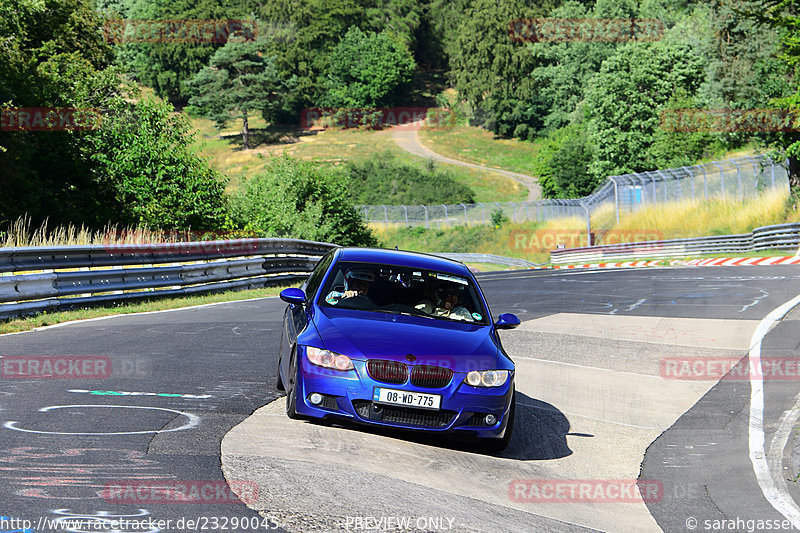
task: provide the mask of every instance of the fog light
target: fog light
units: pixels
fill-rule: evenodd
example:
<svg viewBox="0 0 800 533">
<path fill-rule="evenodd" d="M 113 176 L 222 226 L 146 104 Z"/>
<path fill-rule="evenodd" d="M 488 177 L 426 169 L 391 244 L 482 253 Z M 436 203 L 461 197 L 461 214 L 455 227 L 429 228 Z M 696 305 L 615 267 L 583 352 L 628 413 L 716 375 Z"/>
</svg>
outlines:
<svg viewBox="0 0 800 533">
<path fill-rule="evenodd" d="M 486 425 L 491 426 L 493 426 L 497 421 L 497 417 L 493 414 L 487 414 L 485 417 L 485 421 Z"/>
<path fill-rule="evenodd" d="M 309 396 L 309 400 L 313 405 L 318 405 L 322 402 L 323 398 L 321 394 L 317 393 L 313 393 Z"/>
</svg>

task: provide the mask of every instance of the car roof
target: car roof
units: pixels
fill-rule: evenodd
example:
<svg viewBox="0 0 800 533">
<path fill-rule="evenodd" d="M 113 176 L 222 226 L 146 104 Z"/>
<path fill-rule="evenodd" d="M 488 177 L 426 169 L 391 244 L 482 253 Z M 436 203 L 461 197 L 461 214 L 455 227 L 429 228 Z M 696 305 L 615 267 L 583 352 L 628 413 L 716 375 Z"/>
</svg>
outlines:
<svg viewBox="0 0 800 533">
<path fill-rule="evenodd" d="M 377 248 L 352 248 L 340 248 L 338 261 L 376 263 L 412 267 L 449 273 L 469 277 L 469 270 L 463 263 L 442 257 L 424 253 Z"/>
</svg>

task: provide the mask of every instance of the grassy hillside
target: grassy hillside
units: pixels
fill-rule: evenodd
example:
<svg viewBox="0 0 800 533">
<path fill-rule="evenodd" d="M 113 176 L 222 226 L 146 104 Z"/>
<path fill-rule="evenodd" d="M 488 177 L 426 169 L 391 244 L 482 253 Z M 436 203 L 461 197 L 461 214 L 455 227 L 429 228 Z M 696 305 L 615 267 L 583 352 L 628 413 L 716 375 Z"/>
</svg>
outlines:
<svg viewBox="0 0 800 533">
<path fill-rule="evenodd" d="M 392 139 L 390 130 L 375 131 L 334 129 L 306 131 L 299 128 L 269 127 L 260 117 L 249 122 L 253 133 L 253 149 L 245 151 L 241 148 L 240 123 L 230 122 L 224 130 L 219 133 L 210 120 L 192 117 L 191 121 L 198 132 L 197 145 L 203 154 L 212 159 L 216 168 L 226 174 L 230 180 L 227 186 L 229 192 L 236 190 L 241 181 L 256 173 L 262 167 L 265 158 L 275 155 L 286 154 L 303 159 L 314 159 L 332 164 L 340 164 L 350 161 L 364 161 L 375 154 L 390 153 L 396 160 L 423 168 L 428 160 L 404 152 Z M 518 182 L 494 172 L 436 163 L 437 168 L 448 171 L 457 181 L 471 188 L 479 202 L 490 202 L 523 201 L 527 196 L 527 192 Z"/>
</svg>

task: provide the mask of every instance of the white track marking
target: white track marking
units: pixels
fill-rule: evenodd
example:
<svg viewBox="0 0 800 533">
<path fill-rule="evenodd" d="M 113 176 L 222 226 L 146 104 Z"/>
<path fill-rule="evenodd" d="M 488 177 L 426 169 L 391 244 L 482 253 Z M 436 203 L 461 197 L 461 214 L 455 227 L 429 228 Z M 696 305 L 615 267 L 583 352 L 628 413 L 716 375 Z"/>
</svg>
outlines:
<svg viewBox="0 0 800 533">
<path fill-rule="evenodd" d="M 197 415 L 167 408 L 137 406 L 117 405 L 99 405 L 80 404 L 76 405 L 70 405 L 50 406 L 39 409 L 40 412 L 47 412 L 56 409 L 89 407 L 87 408 L 116 408 L 139 409 L 165 411 L 170 412 L 187 417 L 188 422 L 179 428 L 155 430 L 122 432 L 60 432 L 33 430 L 16 427 L 16 421 L 8 421 L 3 424 L 5 428 L 17 431 L 29 433 L 57 435 L 71 435 L 94 436 L 117 435 L 154 434 L 179 431 L 193 428 L 199 425 L 200 419 Z"/>
<path fill-rule="evenodd" d="M 279 298 L 279 296 L 269 296 L 265 297 L 210 303 L 178 308 L 145 312 L 116 314 L 99 317 L 75 320 L 60 323 L 51 325 L 34 328 L 30 330 L 1 334 L 0 337 L 28 333 L 35 331 L 41 331 L 65 326 L 77 323 L 83 323 L 111 319 L 119 317 L 132 316 L 141 316 L 153 314 L 201 308 L 219 305 L 254 301 L 273 298 Z"/>
<path fill-rule="evenodd" d="M 773 478 L 765 451 L 764 414 L 764 385 L 761 371 L 750 374 L 751 395 L 750 400 L 749 433 L 749 445 L 750 459 L 759 485 L 765 497 L 773 507 L 796 527 L 800 528 L 800 508 L 786 491 L 781 489 Z M 761 345 L 764 338 L 772 328 L 776 324 L 793 308 L 800 303 L 800 294 L 771 312 L 760 322 L 752 337 L 749 355 L 750 361 L 754 368 L 761 369 Z M 789 432 L 784 431 L 787 440 Z M 779 443 L 773 442 L 773 448 Z M 784 445 L 780 445 L 781 451 Z"/>
</svg>

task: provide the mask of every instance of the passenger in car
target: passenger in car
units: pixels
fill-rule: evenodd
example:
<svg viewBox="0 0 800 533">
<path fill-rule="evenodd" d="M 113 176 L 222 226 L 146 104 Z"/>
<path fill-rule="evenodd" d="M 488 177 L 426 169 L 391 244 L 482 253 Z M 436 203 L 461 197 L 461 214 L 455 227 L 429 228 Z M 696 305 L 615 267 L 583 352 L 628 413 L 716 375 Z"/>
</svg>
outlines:
<svg viewBox="0 0 800 533">
<path fill-rule="evenodd" d="M 464 307 L 458 305 L 463 290 L 463 286 L 451 283 L 443 283 L 435 286 L 434 293 L 436 301 L 435 305 L 430 299 L 423 299 L 414 307 L 432 316 L 444 317 L 456 320 L 474 321 L 474 319 L 469 311 Z"/>
<path fill-rule="evenodd" d="M 341 299 L 353 298 L 358 296 L 368 298 L 368 293 L 372 283 L 376 280 L 373 272 L 367 269 L 350 269 L 345 274 L 345 283 L 344 292 L 332 291 L 326 296 L 326 302 L 332 305 L 336 305 Z"/>
</svg>

